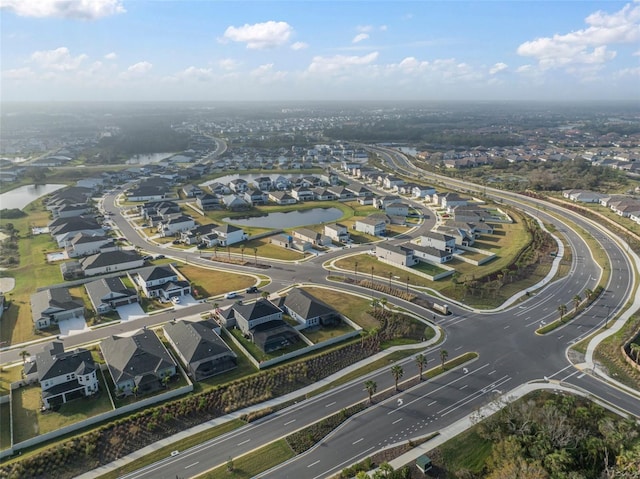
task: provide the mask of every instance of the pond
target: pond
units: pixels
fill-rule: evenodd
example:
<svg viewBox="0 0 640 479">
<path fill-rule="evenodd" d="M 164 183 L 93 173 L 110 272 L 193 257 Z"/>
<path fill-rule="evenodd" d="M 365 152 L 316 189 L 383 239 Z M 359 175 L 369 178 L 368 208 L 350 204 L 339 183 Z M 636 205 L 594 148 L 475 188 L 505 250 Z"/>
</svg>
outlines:
<svg viewBox="0 0 640 479">
<path fill-rule="evenodd" d="M 152 163 L 156 163 L 161 161 L 174 155 L 174 153 L 155 153 L 151 154 L 143 154 L 135 155 L 128 160 L 127 160 L 126 164 L 144 165 Z"/>
<path fill-rule="evenodd" d="M 64 184 L 46 184 L 44 185 L 25 185 L 7 192 L 0 194 L 0 209 L 22 209 L 32 202 L 43 196 L 47 195 L 67 186 Z"/>
<path fill-rule="evenodd" d="M 302 226 L 333 222 L 340 218 L 343 214 L 341 210 L 337 208 L 315 208 L 307 210 L 299 211 L 269 213 L 265 215 L 241 219 L 231 218 L 224 218 L 223 220 L 230 223 L 241 226 L 260 227 L 278 229 L 290 228 L 298 226 Z"/>
</svg>

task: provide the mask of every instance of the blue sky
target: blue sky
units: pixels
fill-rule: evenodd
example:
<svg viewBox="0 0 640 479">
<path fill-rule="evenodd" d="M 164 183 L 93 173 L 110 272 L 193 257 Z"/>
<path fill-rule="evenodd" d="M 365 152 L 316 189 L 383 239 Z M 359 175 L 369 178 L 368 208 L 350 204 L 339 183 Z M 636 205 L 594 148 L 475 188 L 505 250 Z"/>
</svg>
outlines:
<svg viewBox="0 0 640 479">
<path fill-rule="evenodd" d="M 640 100 L 640 1 L 448 1 L 307 1 L 121 0 L 0 0 L 1 101 L 134 100 L 224 101 L 415 100 Z"/>
</svg>

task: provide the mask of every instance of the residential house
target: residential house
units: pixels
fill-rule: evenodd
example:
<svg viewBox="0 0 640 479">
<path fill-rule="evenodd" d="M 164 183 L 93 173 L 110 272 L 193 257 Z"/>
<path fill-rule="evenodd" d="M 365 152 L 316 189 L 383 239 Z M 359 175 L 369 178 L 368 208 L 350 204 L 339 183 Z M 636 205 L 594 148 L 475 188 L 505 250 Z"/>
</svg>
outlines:
<svg viewBox="0 0 640 479">
<path fill-rule="evenodd" d="M 144 265 L 144 260 L 140 254 L 132 250 L 115 250 L 91 255 L 80 260 L 80 265 L 85 276 L 91 276 L 138 268 Z"/>
<path fill-rule="evenodd" d="M 402 202 L 402 197 L 395 195 L 391 196 L 382 196 L 373 198 L 373 204 L 376 208 L 380 209 L 384 209 L 390 204 L 398 202 Z"/>
<path fill-rule="evenodd" d="M 278 234 L 270 237 L 270 243 L 284 248 L 291 248 L 293 243 L 293 237 L 289 235 L 285 234 Z"/>
<path fill-rule="evenodd" d="M 103 340 L 100 345 L 101 350 L 116 388 L 116 395 L 140 395 L 156 391 L 162 388 L 164 382 L 176 374 L 176 364 L 161 341 L 152 330 L 143 329 L 130 336 L 111 336 Z"/>
<path fill-rule="evenodd" d="M 417 185 L 412 188 L 411 193 L 414 198 L 421 198 L 425 199 L 429 198 L 436 193 L 435 188 L 429 186 Z"/>
<path fill-rule="evenodd" d="M 172 298 L 191 294 L 191 287 L 189 282 L 183 277 L 170 265 L 153 266 L 142 268 L 131 274 L 132 280 L 144 293 L 148 298 L 158 298 L 161 300 L 168 301 Z"/>
<path fill-rule="evenodd" d="M 216 196 L 212 194 L 206 193 L 197 197 L 196 202 L 197 206 L 204 211 L 215 209 L 220 206 L 220 199 Z"/>
<path fill-rule="evenodd" d="M 243 179 L 239 178 L 233 180 L 231 180 L 228 185 L 232 192 L 236 193 L 237 194 L 241 194 L 246 192 L 249 186 L 247 181 Z"/>
<path fill-rule="evenodd" d="M 231 194 L 231 190 L 228 186 L 218 182 L 215 182 L 210 184 L 209 183 L 208 187 L 212 194 L 216 195 L 217 196 L 223 196 Z"/>
<path fill-rule="evenodd" d="M 270 352 L 285 347 L 290 344 L 300 341 L 300 338 L 295 330 L 282 319 L 282 310 L 266 299 L 260 299 L 255 302 L 247 304 L 237 304 L 233 306 L 235 322 L 241 331 L 247 336 L 261 349 L 266 352 Z"/>
<path fill-rule="evenodd" d="M 213 224 L 207 224 L 205 225 L 197 225 L 193 228 L 189 230 L 180 233 L 180 241 L 187 245 L 196 245 L 201 243 L 201 237 L 214 233 L 214 229 L 219 225 Z"/>
<path fill-rule="evenodd" d="M 244 194 L 244 198 L 247 203 L 251 205 L 263 205 L 266 201 L 266 195 L 261 190 L 249 188 Z"/>
<path fill-rule="evenodd" d="M 258 177 L 253 180 L 253 182 L 259 190 L 264 191 L 268 191 L 272 189 L 273 185 L 273 183 L 270 177 Z"/>
<path fill-rule="evenodd" d="M 294 238 L 303 242 L 307 242 L 314 246 L 325 246 L 333 244 L 331 238 L 321 233 L 305 228 L 298 228 L 294 230 L 293 229 L 292 234 Z"/>
<path fill-rule="evenodd" d="M 337 242 L 348 243 L 350 235 L 347 227 L 341 224 L 337 223 L 332 223 L 324 226 L 324 235 L 328 237 L 332 240 Z"/>
<path fill-rule="evenodd" d="M 317 187 L 312 189 L 313 194 L 316 201 L 331 201 L 337 199 L 337 197 L 335 194 L 324 187 Z"/>
<path fill-rule="evenodd" d="M 138 302 L 139 298 L 137 291 L 132 288 L 127 288 L 119 277 L 113 277 L 109 278 L 103 278 L 87 283 L 84 285 L 95 312 L 101 314 L 116 310 L 117 307 Z"/>
<path fill-rule="evenodd" d="M 78 317 L 83 317 L 85 305 L 81 300 L 72 298 L 68 288 L 60 287 L 62 288 L 51 288 L 39 291 L 31 295 L 30 300 L 32 318 L 35 329 L 43 329 L 58 323 L 62 320 Z"/>
<path fill-rule="evenodd" d="M 36 354 L 35 360 L 26 362 L 24 366 L 24 375 L 27 380 L 37 379 L 40 384 L 43 407 L 47 409 L 64 404 L 73 399 L 90 396 L 98 392 L 99 386 L 97 375 L 97 368 L 90 351 L 81 348 L 70 351 L 64 351 L 63 342 L 54 341 L 45 345 L 43 351 Z"/>
<path fill-rule="evenodd" d="M 218 235 L 217 241 L 219 245 L 224 247 L 238 243 L 243 241 L 247 239 L 247 235 L 245 234 L 243 229 L 237 227 L 229 224 L 222 224 L 213 228 L 213 232 Z"/>
<path fill-rule="evenodd" d="M 89 212 L 90 208 L 89 204 L 83 203 L 64 203 L 55 208 L 51 209 L 52 214 L 54 218 L 68 218 L 77 217 L 85 214 Z"/>
<path fill-rule="evenodd" d="M 391 190 L 397 191 L 397 187 L 398 187 L 404 184 L 405 182 L 403 179 L 390 175 L 385 177 L 382 181 L 382 184 L 383 188 Z"/>
<path fill-rule="evenodd" d="M 167 191 L 168 185 L 163 187 L 161 186 L 140 186 L 136 188 L 126 192 L 127 199 L 128 201 L 137 202 L 146 201 L 144 202 L 153 201 L 158 201 L 163 199 L 167 197 Z"/>
<path fill-rule="evenodd" d="M 443 193 L 436 193 L 433 198 L 434 201 L 442 207 L 446 208 L 454 206 L 467 205 L 469 201 L 465 198 L 460 197 L 457 193 L 449 192 Z"/>
<path fill-rule="evenodd" d="M 411 267 L 418 263 L 418 260 L 414 257 L 413 248 L 400 245 L 392 245 L 387 242 L 377 243 L 376 246 L 375 253 L 377 258 L 381 261 L 392 264 L 402 266 Z"/>
<path fill-rule="evenodd" d="M 452 253 L 455 251 L 456 244 L 455 237 L 445 234 L 432 231 L 424 234 L 420 237 L 419 245 L 426 247 L 431 247 L 440 250 Z"/>
<path fill-rule="evenodd" d="M 384 236 L 386 232 L 386 225 L 391 222 L 386 216 L 382 216 L 377 214 L 373 214 L 361 219 L 357 219 L 354 226 L 356 231 L 368 234 L 374 236 Z"/>
<path fill-rule="evenodd" d="M 281 298 L 278 306 L 301 325 L 301 329 L 320 326 L 334 325 L 340 322 L 341 320 L 336 310 L 325 303 L 319 300 L 303 289 L 298 288 L 294 288 Z"/>
<path fill-rule="evenodd" d="M 385 209 L 385 213 L 389 216 L 395 216 L 406 217 L 409 212 L 409 207 L 407 204 L 399 202 L 395 202 L 386 205 Z"/>
<path fill-rule="evenodd" d="M 351 199 L 355 197 L 355 196 L 354 192 L 346 187 L 345 187 L 338 185 L 334 185 L 336 186 L 331 186 L 327 188 L 329 191 L 336 195 L 337 198 L 342 199 Z"/>
<path fill-rule="evenodd" d="M 568 199 L 574 202 L 589 203 L 599 203 L 600 199 L 604 197 L 605 195 L 595 192 L 587 190 L 575 189 L 568 190 L 563 190 L 562 193 L 563 197 Z"/>
<path fill-rule="evenodd" d="M 80 257 L 95 254 L 102 252 L 113 251 L 117 249 L 113 238 L 102 235 L 96 235 L 80 232 L 66 242 L 65 249 L 69 258 Z"/>
<path fill-rule="evenodd" d="M 231 194 L 223 197 L 223 203 L 226 208 L 233 211 L 237 211 L 249 209 L 251 205 L 245 200 L 241 197 L 235 194 Z"/>
<path fill-rule="evenodd" d="M 304 186 L 300 186 L 291 190 L 291 196 L 298 201 L 309 201 L 314 199 L 315 195 L 313 191 L 308 187 Z"/>
<path fill-rule="evenodd" d="M 429 246 L 413 245 L 413 253 L 415 258 L 420 261 L 437 264 L 441 264 L 451 260 L 453 258 L 453 254 L 448 251 L 442 250 Z"/>
<path fill-rule="evenodd" d="M 94 218 L 80 217 L 74 217 L 70 218 L 59 218 L 49 223 L 48 225 L 50 234 L 57 243 L 59 247 L 64 247 L 67 241 L 75 236 L 79 233 L 84 233 L 88 235 L 97 235 L 102 236 L 106 233 L 102 226 L 98 224 Z"/>
<path fill-rule="evenodd" d="M 352 183 L 345 187 L 346 190 L 352 192 L 354 197 L 361 198 L 368 198 L 373 197 L 373 192 L 369 189 L 360 184 Z"/>
<path fill-rule="evenodd" d="M 217 332 L 221 329 L 216 323 L 210 320 L 192 321 L 180 320 L 182 321 L 172 321 L 164 325 L 163 329 L 166 339 L 175 351 L 182 362 L 186 367 L 189 376 L 198 381 L 209 377 L 229 371 L 237 366 L 237 356 L 221 338 Z"/>
<path fill-rule="evenodd" d="M 297 203 L 297 200 L 285 191 L 276 190 L 278 191 L 272 191 L 268 193 L 268 197 L 269 201 L 273 202 L 280 205 L 284 205 L 293 204 Z"/>
<path fill-rule="evenodd" d="M 182 215 L 165 220 L 158 225 L 158 231 L 162 237 L 175 236 L 182 232 L 187 231 L 195 227 L 196 223 L 192 217 L 185 215 Z"/>
</svg>

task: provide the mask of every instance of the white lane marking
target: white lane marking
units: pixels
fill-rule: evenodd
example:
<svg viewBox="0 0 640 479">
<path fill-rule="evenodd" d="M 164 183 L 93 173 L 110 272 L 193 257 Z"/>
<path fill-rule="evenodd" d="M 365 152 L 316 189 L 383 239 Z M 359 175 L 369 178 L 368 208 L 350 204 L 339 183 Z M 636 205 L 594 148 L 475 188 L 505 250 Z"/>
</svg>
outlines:
<svg viewBox="0 0 640 479">
<path fill-rule="evenodd" d="M 436 403 L 437 403 L 437 400 L 435 400 L 431 402 L 426 406 L 431 406 Z"/>
<path fill-rule="evenodd" d="M 293 423 L 297 420 L 295 419 L 289 421 L 283 424 L 285 425 L 285 426 Z"/>
<path fill-rule="evenodd" d="M 187 469 L 196 465 L 199 464 L 199 461 L 196 462 L 187 466 L 185 466 L 185 469 Z"/>
<path fill-rule="evenodd" d="M 354 445 L 364 440 L 364 438 L 361 438 L 352 443 Z"/>
<path fill-rule="evenodd" d="M 335 400 L 334 402 L 330 403 L 326 405 L 325 404 L 325 408 L 327 408 L 331 406 L 336 404 Z"/>
<path fill-rule="evenodd" d="M 403 418 L 400 418 L 392 422 L 392 424 L 395 424 L 403 420 Z"/>
<path fill-rule="evenodd" d="M 316 461 L 308 465 L 307 468 L 309 468 L 319 463 L 321 461 L 319 460 Z"/>
<path fill-rule="evenodd" d="M 249 439 L 246 440 L 242 442 L 237 444 L 237 446 L 240 446 L 249 442 L 251 440 Z"/>
</svg>

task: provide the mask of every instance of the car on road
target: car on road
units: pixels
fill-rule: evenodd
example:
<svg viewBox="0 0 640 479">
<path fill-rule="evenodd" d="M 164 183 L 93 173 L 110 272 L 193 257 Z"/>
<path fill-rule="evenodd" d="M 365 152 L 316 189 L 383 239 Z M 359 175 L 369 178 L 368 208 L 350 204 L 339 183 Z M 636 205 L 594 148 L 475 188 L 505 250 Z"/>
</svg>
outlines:
<svg viewBox="0 0 640 479">
<path fill-rule="evenodd" d="M 176 457 L 175 456 L 179 455 L 179 451 L 177 450 L 175 450 L 170 453 L 171 458 L 172 457 Z"/>
<path fill-rule="evenodd" d="M 256 293 L 258 292 L 258 288 L 256 286 L 252 286 L 246 289 L 246 293 Z"/>
<path fill-rule="evenodd" d="M 161 254 L 159 255 L 158 255 L 154 258 L 157 260 L 166 258 L 165 257 L 165 255 Z"/>
<path fill-rule="evenodd" d="M 145 257 L 144 255 L 142 259 L 145 261 L 151 260 L 152 258 L 152 256 L 150 255 L 146 255 Z"/>
<path fill-rule="evenodd" d="M 239 295 L 235 292 L 229 292 L 225 294 L 225 299 L 233 299 L 237 297 Z"/>
</svg>

